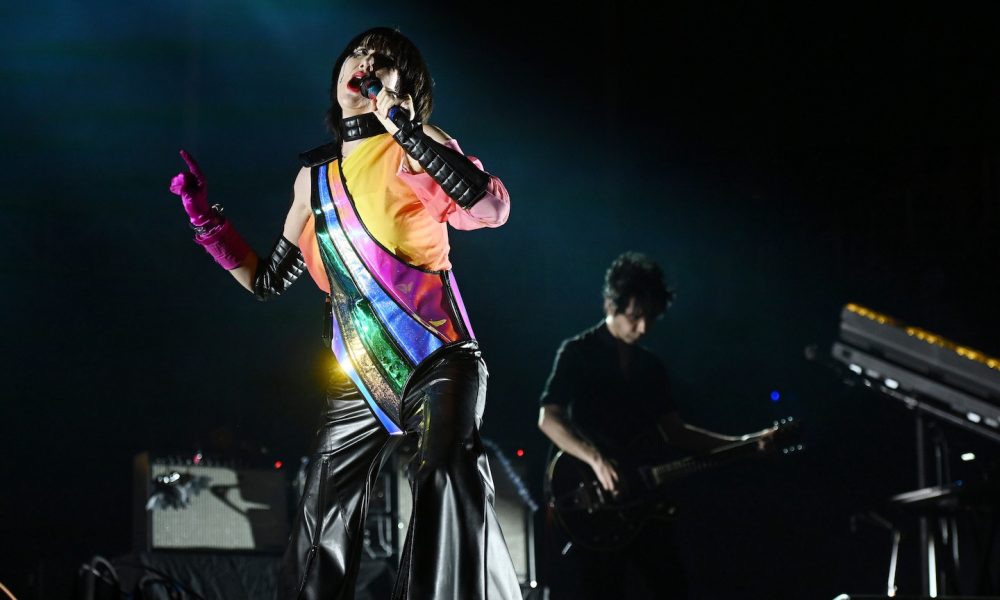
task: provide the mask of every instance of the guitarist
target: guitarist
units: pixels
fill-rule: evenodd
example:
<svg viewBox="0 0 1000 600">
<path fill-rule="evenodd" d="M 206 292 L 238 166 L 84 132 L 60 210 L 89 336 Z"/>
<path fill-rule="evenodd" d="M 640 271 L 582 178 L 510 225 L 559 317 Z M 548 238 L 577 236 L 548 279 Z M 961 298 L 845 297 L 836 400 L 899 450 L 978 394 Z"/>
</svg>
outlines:
<svg viewBox="0 0 1000 600">
<path fill-rule="evenodd" d="M 661 268 L 647 256 L 629 251 L 616 258 L 606 273 L 603 290 L 605 318 L 598 325 L 562 342 L 540 401 L 539 429 L 560 449 L 590 465 L 604 490 L 616 494 L 620 476 L 611 456 L 622 456 L 638 432 L 655 428 L 669 445 L 694 453 L 704 453 L 739 440 L 759 436 L 762 449 L 769 431 L 732 437 L 685 424 L 674 407 L 666 368 L 660 359 L 638 344 L 674 299 L 674 291 L 667 287 Z M 650 520 L 629 546 L 614 552 L 600 552 L 569 544 L 556 525 L 552 535 L 555 556 L 552 598 L 597 599 L 628 597 L 687 598 L 686 581 L 673 545 L 670 525 L 662 520 Z"/>
</svg>

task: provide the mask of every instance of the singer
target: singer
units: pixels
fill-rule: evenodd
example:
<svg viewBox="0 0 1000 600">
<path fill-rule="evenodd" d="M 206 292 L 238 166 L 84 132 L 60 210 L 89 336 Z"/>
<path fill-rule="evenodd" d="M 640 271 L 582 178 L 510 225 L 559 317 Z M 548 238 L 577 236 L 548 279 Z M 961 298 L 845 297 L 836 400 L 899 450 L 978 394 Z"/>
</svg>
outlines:
<svg viewBox="0 0 1000 600">
<path fill-rule="evenodd" d="M 479 434 L 485 399 L 487 370 L 449 263 L 448 225 L 463 230 L 502 226 L 509 213 L 509 196 L 500 180 L 484 171 L 479 160 L 464 155 L 455 139 L 428 123 L 433 104 L 430 73 L 417 47 L 396 30 L 378 27 L 355 36 L 333 65 L 327 123 L 333 142 L 305 153 L 282 234 L 267 256 L 257 257 L 219 209 L 208 204 L 204 176 L 190 155 L 181 151 L 189 169 L 173 178 L 170 189 L 180 197 L 195 231 L 195 240 L 260 301 L 278 296 L 306 270 L 327 295 L 328 321 L 323 335 L 336 359 L 306 487 L 285 556 L 283 597 L 291 599 L 353 599 L 368 500 L 380 467 L 405 434 L 417 436 L 419 449 L 410 473 L 414 507 L 392 598 L 520 600 L 519 584 L 493 508 L 493 481 Z"/>
</svg>

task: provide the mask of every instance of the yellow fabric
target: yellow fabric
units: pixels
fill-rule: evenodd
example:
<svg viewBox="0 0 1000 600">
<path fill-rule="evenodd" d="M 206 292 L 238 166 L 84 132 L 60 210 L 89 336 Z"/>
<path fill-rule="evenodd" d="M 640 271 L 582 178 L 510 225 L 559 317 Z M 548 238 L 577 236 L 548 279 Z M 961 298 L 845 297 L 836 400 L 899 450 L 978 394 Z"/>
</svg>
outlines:
<svg viewBox="0 0 1000 600">
<path fill-rule="evenodd" d="M 447 223 L 437 221 L 424 206 L 411 189 L 397 174 L 405 151 L 389 134 L 385 133 L 365 139 L 342 162 L 341 166 L 348 191 L 354 202 L 358 215 L 370 234 L 385 248 L 407 263 L 424 269 L 439 270 L 450 269 Z M 336 177 L 335 169 L 329 169 L 328 176 Z"/>
</svg>

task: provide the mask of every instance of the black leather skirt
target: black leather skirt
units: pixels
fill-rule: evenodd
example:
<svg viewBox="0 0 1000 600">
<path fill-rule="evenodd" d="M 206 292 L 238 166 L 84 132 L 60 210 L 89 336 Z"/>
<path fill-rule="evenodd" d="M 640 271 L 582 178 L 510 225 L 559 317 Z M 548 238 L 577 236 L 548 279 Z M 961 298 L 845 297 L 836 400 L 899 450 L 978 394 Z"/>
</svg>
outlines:
<svg viewBox="0 0 1000 600">
<path fill-rule="evenodd" d="M 485 401 L 487 370 L 475 341 L 453 346 L 421 367 L 413 376 L 402 401 L 403 431 L 416 437 L 418 449 L 410 473 L 413 508 L 393 595 L 393 599 L 488 600 L 519 600 L 521 596 L 517 578 L 493 508 L 493 483 L 479 431 Z M 388 436 L 356 388 L 345 377 L 333 377 L 313 459 L 284 562 L 284 599 L 343 600 L 353 599 L 363 541 L 363 529 L 369 496 L 379 471 L 403 436 Z"/>
</svg>

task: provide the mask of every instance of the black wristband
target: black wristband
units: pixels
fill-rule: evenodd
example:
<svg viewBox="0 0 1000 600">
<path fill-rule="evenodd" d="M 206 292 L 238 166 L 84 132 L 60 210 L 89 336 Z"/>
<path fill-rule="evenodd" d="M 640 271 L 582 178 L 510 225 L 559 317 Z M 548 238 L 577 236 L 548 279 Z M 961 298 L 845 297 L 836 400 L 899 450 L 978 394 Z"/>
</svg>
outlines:
<svg viewBox="0 0 1000 600">
<path fill-rule="evenodd" d="M 491 176 L 480 169 L 466 157 L 460 153 L 432 139 L 424 132 L 421 123 L 413 121 L 403 127 L 394 135 L 394 139 L 404 148 L 408 155 L 415 159 L 425 170 L 459 206 L 466 209 L 472 206 L 485 195 Z"/>
<path fill-rule="evenodd" d="M 259 259 L 253 283 L 253 294 L 259 300 L 264 301 L 281 294 L 305 271 L 305 264 L 301 252 L 289 241 L 282 236 L 276 242 L 269 255 Z"/>
</svg>

